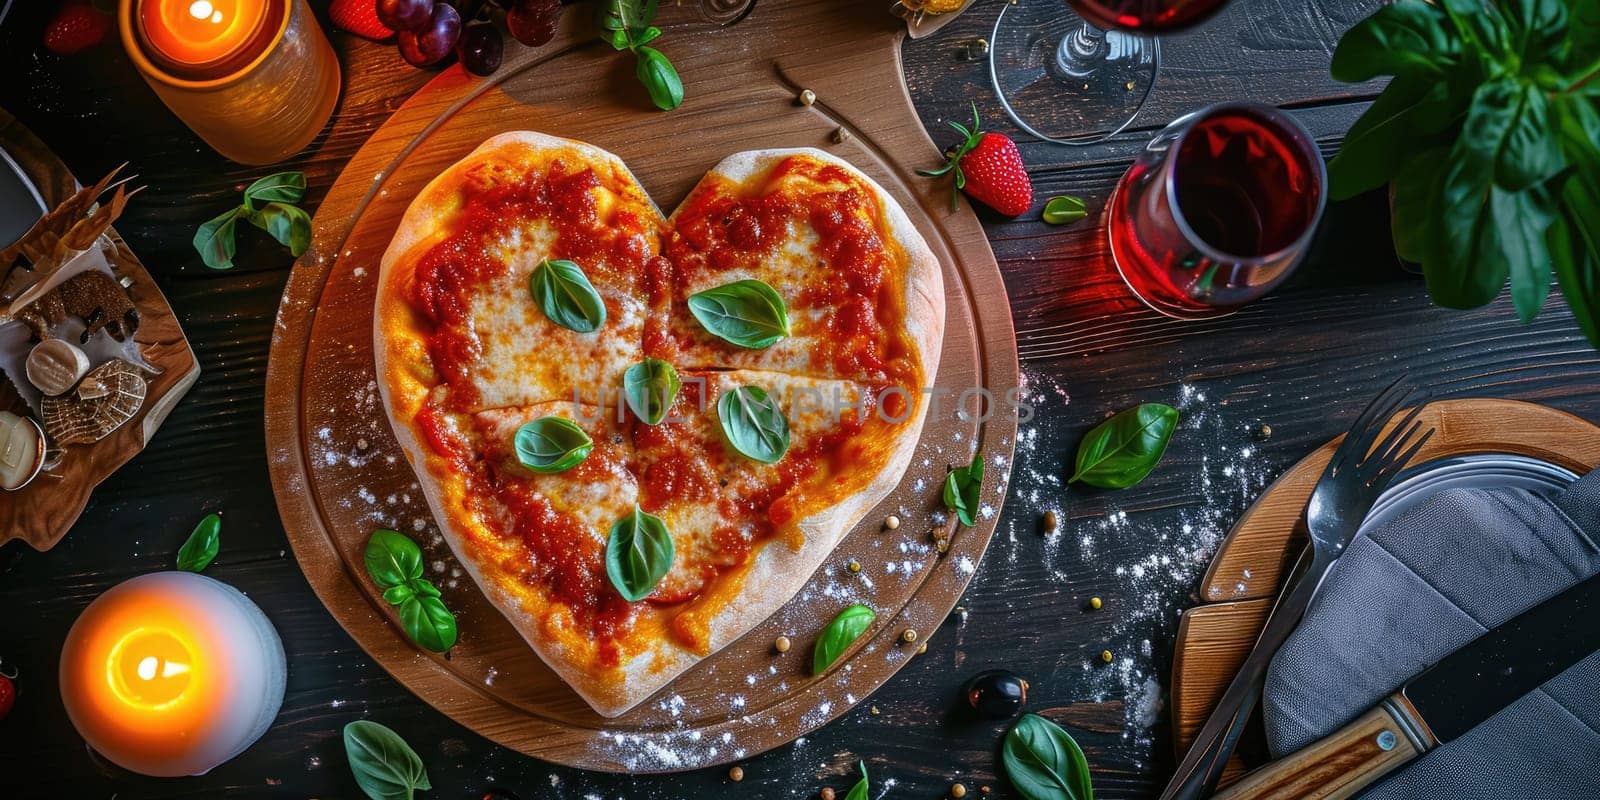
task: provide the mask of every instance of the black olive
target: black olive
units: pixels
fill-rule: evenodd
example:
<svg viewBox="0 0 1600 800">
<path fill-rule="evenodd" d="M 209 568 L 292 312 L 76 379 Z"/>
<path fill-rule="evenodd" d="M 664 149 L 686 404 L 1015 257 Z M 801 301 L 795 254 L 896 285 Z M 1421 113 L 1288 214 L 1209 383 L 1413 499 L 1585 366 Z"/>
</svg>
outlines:
<svg viewBox="0 0 1600 800">
<path fill-rule="evenodd" d="M 1027 698 L 1028 682 L 1020 676 L 1007 670 L 988 670 L 973 676 L 965 685 L 963 692 L 967 702 L 980 716 L 996 719 L 1008 718 L 1016 714 L 1026 703 Z"/>
</svg>

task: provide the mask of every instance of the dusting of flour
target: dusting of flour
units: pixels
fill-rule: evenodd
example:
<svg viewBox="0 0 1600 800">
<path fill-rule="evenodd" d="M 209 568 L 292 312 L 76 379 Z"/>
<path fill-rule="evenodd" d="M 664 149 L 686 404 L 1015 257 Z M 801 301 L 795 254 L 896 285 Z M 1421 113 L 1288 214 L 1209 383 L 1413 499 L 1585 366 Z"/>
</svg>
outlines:
<svg viewBox="0 0 1600 800">
<path fill-rule="evenodd" d="M 1041 539 L 1044 569 L 1060 585 L 1085 586 L 1083 602 L 1092 594 L 1106 597 L 1106 607 L 1080 619 L 1095 625 L 1096 641 L 1065 661 L 1052 679 L 1072 688 L 1052 685 L 1053 702 L 1121 702 L 1124 716 L 1123 737 L 1149 748 L 1164 709 L 1169 652 L 1181 610 L 1198 602 L 1197 583 L 1236 517 L 1286 465 L 1268 462 L 1259 455 L 1249 422 L 1233 418 L 1220 398 L 1210 397 L 1203 385 L 1185 383 L 1177 386 L 1175 398 L 1148 397 L 1179 408 L 1180 424 L 1162 468 L 1186 470 L 1181 496 L 1152 509 L 1126 508 L 1119 492 L 1081 492 L 1067 486 L 1057 467 L 1070 460 L 1076 439 L 1065 437 L 1066 454 L 1045 452 L 1037 426 L 1019 431 L 1014 488 L 1004 530 L 994 544 L 1009 563 L 1033 556 L 1034 549 L 1010 546 L 1032 533 Z M 1210 588 L 1208 595 L 1244 594 L 1245 586 Z M 1047 511 L 1056 514 L 1058 527 L 1045 531 L 1039 521 Z M 1043 377 L 1035 377 L 1048 394 L 1066 392 Z M 1110 664 L 1101 661 L 1101 649 L 1112 652 Z M 1173 458 L 1181 450 L 1188 458 Z"/>
</svg>

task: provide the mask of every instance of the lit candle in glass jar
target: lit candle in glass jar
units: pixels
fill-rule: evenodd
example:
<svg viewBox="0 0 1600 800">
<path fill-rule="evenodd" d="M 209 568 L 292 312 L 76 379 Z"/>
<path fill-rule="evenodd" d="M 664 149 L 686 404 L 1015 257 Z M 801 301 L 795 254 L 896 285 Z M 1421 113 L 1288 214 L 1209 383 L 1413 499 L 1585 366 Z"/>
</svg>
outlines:
<svg viewBox="0 0 1600 800">
<path fill-rule="evenodd" d="M 304 148 L 323 127 L 335 107 L 339 92 L 340 72 L 336 55 L 304 0 L 119 0 L 119 25 L 124 47 L 142 76 L 168 107 L 219 153 L 246 164 L 268 164 L 280 161 Z"/>
<path fill-rule="evenodd" d="M 160 572 L 133 578 L 108 590 L 90 604 L 69 631 L 60 662 L 60 688 L 68 717 L 93 749 L 120 766 L 142 774 L 165 777 L 202 774 L 239 754 L 267 730 L 282 704 L 286 673 L 285 657 L 279 637 L 259 608 L 236 589 L 213 579 L 189 572 Z"/>
</svg>

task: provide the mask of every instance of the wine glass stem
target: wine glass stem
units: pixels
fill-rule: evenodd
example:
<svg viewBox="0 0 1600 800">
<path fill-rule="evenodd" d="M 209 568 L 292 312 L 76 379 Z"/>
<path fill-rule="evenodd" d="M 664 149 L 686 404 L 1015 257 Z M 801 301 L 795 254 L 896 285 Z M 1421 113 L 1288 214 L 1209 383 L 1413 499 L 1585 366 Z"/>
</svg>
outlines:
<svg viewBox="0 0 1600 800">
<path fill-rule="evenodd" d="M 1109 51 L 1106 32 L 1084 22 L 1073 31 L 1064 36 L 1057 49 L 1055 64 L 1061 75 L 1082 79 L 1089 76 L 1106 61 Z"/>
</svg>

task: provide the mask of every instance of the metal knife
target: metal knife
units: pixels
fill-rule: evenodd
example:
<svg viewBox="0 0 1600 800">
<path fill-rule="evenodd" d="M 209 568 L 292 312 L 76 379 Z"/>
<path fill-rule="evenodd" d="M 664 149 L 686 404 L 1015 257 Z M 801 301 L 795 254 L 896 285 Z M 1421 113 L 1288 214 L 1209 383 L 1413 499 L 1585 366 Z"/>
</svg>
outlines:
<svg viewBox="0 0 1600 800">
<path fill-rule="evenodd" d="M 1214 800 L 1330 800 L 1350 797 L 1443 743 L 1455 739 L 1600 648 L 1600 626 L 1594 619 L 1600 612 L 1600 577 L 1599 573 L 1511 619 L 1439 661 L 1345 727 L 1306 748 L 1256 770 L 1216 796 Z"/>
</svg>

